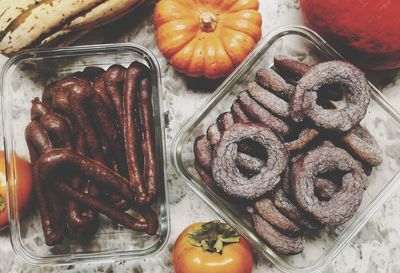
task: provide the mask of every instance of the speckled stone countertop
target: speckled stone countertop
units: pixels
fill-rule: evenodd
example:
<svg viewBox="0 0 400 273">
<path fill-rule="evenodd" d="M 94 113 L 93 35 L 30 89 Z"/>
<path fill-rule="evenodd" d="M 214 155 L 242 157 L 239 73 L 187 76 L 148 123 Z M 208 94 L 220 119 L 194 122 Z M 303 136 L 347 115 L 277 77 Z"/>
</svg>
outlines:
<svg viewBox="0 0 400 273">
<path fill-rule="evenodd" d="M 165 104 L 166 116 L 168 121 L 166 131 L 167 143 L 170 144 L 175 134 L 198 107 L 202 105 L 210 94 L 220 84 L 215 82 L 201 82 L 189 79 L 177 73 L 161 55 L 155 44 L 154 37 L 154 31 L 151 21 L 153 3 L 147 3 L 133 14 L 122 20 L 118 26 L 114 24 L 100 30 L 96 30 L 78 43 L 84 44 L 95 43 L 136 42 L 148 48 L 154 52 L 160 62 L 164 90 L 166 94 Z M 194 222 L 210 220 L 218 217 L 197 196 L 186 187 L 184 182 L 178 179 L 171 170 L 168 180 L 172 228 L 170 239 L 164 250 L 155 257 L 132 262 L 126 262 L 57 267 L 35 267 L 27 264 L 15 256 L 10 243 L 8 230 L 0 232 L 0 272 L 66 272 L 73 273 L 77 272 L 160 273 L 174 272 L 171 263 L 171 250 L 175 240 L 184 227 Z M 329 267 L 326 272 L 355 272 L 360 273 L 383 272 L 395 273 L 400 271 L 400 194 L 396 194 L 382 206 L 361 231 L 339 255 Z M 299 6 L 298 0 L 261 0 L 260 10 L 263 15 L 263 30 L 264 34 L 279 26 L 290 24 L 303 24 Z M 369 75 L 372 79 L 395 106 L 400 108 L 400 72 Z M 280 272 L 270 262 L 256 255 L 255 267 L 254 272 Z M 399 144 L 393 145 L 393 157 L 400 161 L 400 135 L 398 135 Z M 0 55 L 0 68 L 7 59 Z"/>
</svg>

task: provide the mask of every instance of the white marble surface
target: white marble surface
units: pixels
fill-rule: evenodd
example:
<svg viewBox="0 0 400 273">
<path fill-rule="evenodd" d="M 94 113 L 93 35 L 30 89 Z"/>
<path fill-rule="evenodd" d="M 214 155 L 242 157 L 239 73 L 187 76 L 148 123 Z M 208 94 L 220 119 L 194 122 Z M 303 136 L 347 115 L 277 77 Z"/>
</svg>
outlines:
<svg viewBox="0 0 400 273">
<path fill-rule="evenodd" d="M 116 272 L 152 273 L 173 272 L 171 264 L 171 249 L 174 241 L 184 227 L 195 221 L 215 219 L 216 215 L 193 193 L 185 186 L 183 181 L 178 180 L 171 172 L 169 178 L 172 230 L 170 240 L 166 248 L 158 256 L 138 261 L 118 263 L 83 265 L 64 267 L 34 267 L 27 264 L 15 256 L 10 245 L 7 231 L 0 232 L 0 272 L 105 272 L 109 273 Z M 189 80 L 175 72 L 161 55 L 154 42 L 154 31 L 151 21 L 151 3 L 133 15 L 123 20 L 124 28 L 107 27 L 101 31 L 97 30 L 79 43 L 136 42 L 145 46 L 155 53 L 161 65 L 164 91 L 166 95 L 165 106 L 169 122 L 166 131 L 169 144 L 177 131 L 191 115 L 207 98 L 210 92 L 218 85 L 214 83 L 200 85 L 198 81 Z M 395 194 L 373 217 L 349 245 L 343 250 L 325 272 L 358 272 L 362 273 L 379 272 L 388 272 L 393 273 L 400 272 L 400 220 L 399 216 L 400 204 L 400 194 Z M 302 24 L 298 0 L 261 0 L 261 11 L 263 15 L 263 33 L 265 34 L 276 27 L 289 24 Z M 394 105 L 400 107 L 400 73 L 384 73 L 380 75 L 372 75 L 382 88 L 384 93 Z M 262 258 L 257 257 L 254 272 L 279 272 L 279 270 Z M 392 152 L 400 159 L 400 146 L 395 145 Z M 0 56 L 0 67 L 6 61 L 6 57 Z"/>
</svg>

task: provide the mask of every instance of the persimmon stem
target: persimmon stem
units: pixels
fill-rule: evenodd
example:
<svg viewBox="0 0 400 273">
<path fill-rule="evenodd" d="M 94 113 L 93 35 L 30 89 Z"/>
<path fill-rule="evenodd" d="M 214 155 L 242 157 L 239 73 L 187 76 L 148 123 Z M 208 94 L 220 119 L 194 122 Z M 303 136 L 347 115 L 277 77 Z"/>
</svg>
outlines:
<svg viewBox="0 0 400 273">
<path fill-rule="evenodd" d="M 199 14 L 199 17 L 200 27 L 203 32 L 212 32 L 216 29 L 218 20 L 217 16 L 214 13 L 210 12 L 206 11 L 208 12 L 203 12 Z"/>
<path fill-rule="evenodd" d="M 201 247 L 206 251 L 213 253 L 221 253 L 225 245 L 233 243 L 237 243 L 240 241 L 240 237 L 234 229 L 228 225 L 217 220 L 203 224 L 200 228 L 196 229 L 192 229 L 186 237 L 187 241 L 194 246 Z"/>
</svg>

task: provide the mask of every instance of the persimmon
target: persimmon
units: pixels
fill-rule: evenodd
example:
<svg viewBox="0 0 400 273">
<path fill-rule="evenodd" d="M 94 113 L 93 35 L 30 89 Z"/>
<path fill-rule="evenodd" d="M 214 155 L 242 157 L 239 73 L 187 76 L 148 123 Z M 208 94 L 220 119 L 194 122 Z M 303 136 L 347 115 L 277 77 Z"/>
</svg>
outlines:
<svg viewBox="0 0 400 273">
<path fill-rule="evenodd" d="M 250 246 L 248 242 L 237 234 L 229 225 L 217 221 L 213 221 L 208 223 L 196 223 L 186 228 L 180 235 L 175 243 L 173 250 L 173 265 L 176 273 L 251 273 L 253 264 L 253 258 Z"/>
<path fill-rule="evenodd" d="M 9 177 L 9 183 L 14 183 L 12 184 L 15 188 L 15 197 L 17 201 L 18 212 L 19 216 L 21 216 L 26 213 L 29 209 L 32 197 L 33 191 L 32 175 L 31 170 L 30 163 L 24 159 L 16 155 L 12 157 L 12 158 L 15 169 L 15 179 L 13 176 Z M 7 227 L 9 222 L 8 215 L 8 206 L 7 192 L 8 190 L 6 181 L 6 177 L 5 156 L 3 151 L 0 151 L 0 229 L 3 229 Z"/>
</svg>

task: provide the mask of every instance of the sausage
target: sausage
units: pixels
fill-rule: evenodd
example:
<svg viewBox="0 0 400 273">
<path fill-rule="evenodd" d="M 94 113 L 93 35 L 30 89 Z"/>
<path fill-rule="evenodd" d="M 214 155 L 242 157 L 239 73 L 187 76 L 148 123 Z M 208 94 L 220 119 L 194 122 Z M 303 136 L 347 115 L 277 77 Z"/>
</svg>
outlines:
<svg viewBox="0 0 400 273">
<path fill-rule="evenodd" d="M 158 227 L 158 222 L 157 215 L 149 208 L 143 213 L 141 217 L 137 218 L 133 216 L 126 213 L 122 212 L 117 209 L 108 206 L 97 199 L 92 197 L 88 195 L 75 190 L 70 187 L 65 183 L 59 183 L 55 185 L 55 186 L 58 191 L 68 197 L 84 205 L 92 208 L 107 216 L 111 219 L 133 230 L 140 231 L 144 231 L 151 235 L 156 234 Z"/>
<path fill-rule="evenodd" d="M 107 108 L 110 113 L 112 113 L 113 117 L 117 116 L 116 115 L 116 113 L 113 102 L 111 101 L 110 97 L 107 92 L 104 82 L 103 78 L 104 73 L 103 75 L 98 76 L 94 81 L 92 86 L 94 91 L 100 96 L 103 102 Z"/>
<path fill-rule="evenodd" d="M 45 238 L 46 244 L 50 246 L 60 243 L 62 241 L 64 234 L 64 221 L 63 214 L 59 212 L 63 211 L 63 204 L 61 199 L 56 197 L 50 190 L 42 186 L 42 184 L 34 177 L 33 181 L 34 181 L 36 195 L 42 223 L 42 226 Z M 35 169 L 39 156 L 50 151 L 53 148 L 49 137 L 44 129 L 38 121 L 31 121 L 27 126 L 25 130 L 25 137 L 31 157 L 31 162 Z"/>
<path fill-rule="evenodd" d="M 48 106 L 44 105 L 37 96 L 35 99 L 30 102 L 32 102 L 31 113 L 31 120 L 39 120 L 41 116 L 45 115 L 51 112 L 51 111 Z"/>
<path fill-rule="evenodd" d="M 117 172 L 123 176 L 127 178 L 127 172 L 126 167 L 121 172 L 119 166 L 126 166 L 126 162 L 124 161 L 125 153 L 123 149 L 121 150 L 119 154 L 114 152 L 113 146 L 116 146 L 116 143 L 107 141 L 105 135 L 101 129 L 100 126 L 96 126 L 96 133 L 102 146 L 102 151 L 104 155 L 105 160 L 104 164 L 111 169 Z M 117 194 L 113 192 L 106 192 L 105 190 L 104 195 L 105 199 L 116 208 L 120 209 L 122 211 L 129 209 L 131 204 L 126 200 Z M 117 164 L 115 157 L 123 158 L 124 159 Z M 93 125 L 98 125 L 97 123 Z M 111 124 L 114 126 L 114 123 Z"/>
<path fill-rule="evenodd" d="M 32 101 L 31 118 L 36 122 L 28 126 L 26 136 L 32 158 L 35 182 L 38 186 L 38 196 L 42 190 L 42 209 L 48 224 L 43 226 L 47 231 L 46 243 L 53 244 L 60 242 L 55 231 L 57 216 L 66 216 L 69 228 L 76 233 L 90 235 L 93 231 L 93 226 L 97 226 L 97 211 L 130 228 L 154 235 L 158 229 L 158 217 L 154 211 L 146 205 L 152 202 L 158 191 L 158 176 L 153 115 L 151 85 L 147 67 L 135 61 L 128 70 L 121 66 L 114 65 L 105 72 L 102 68 L 91 67 L 67 77 L 46 87 L 42 96 L 43 103 L 37 98 Z M 121 175 L 131 178 L 132 174 L 127 165 L 133 154 L 138 173 L 133 174 L 139 177 L 134 187 L 130 181 Z M 53 203 L 63 199 L 53 193 L 54 189 L 66 197 L 68 201 L 65 215 L 62 206 L 53 207 Z M 99 187 L 113 191 L 109 195 L 113 202 L 112 206 L 100 198 Z M 136 211 L 132 216 L 123 212 L 116 207 L 122 204 Z M 72 177 L 69 182 L 61 180 L 60 171 Z M 124 152 L 129 146 L 134 148 L 129 156 Z M 128 144 L 123 141 L 126 136 L 134 136 L 128 140 Z M 128 124 L 128 130 L 123 129 Z M 125 78 L 129 80 L 125 85 Z M 82 181 L 83 177 L 89 181 Z"/>
<path fill-rule="evenodd" d="M 31 121 L 27 126 L 25 130 L 25 137 L 28 147 L 32 165 L 40 155 L 49 151 L 53 148 L 49 137 L 44 129 L 41 124 L 37 121 Z"/>
<path fill-rule="evenodd" d="M 91 156 L 91 157 L 100 162 L 105 163 L 105 158 L 103 153 L 102 146 L 89 116 L 87 108 L 91 104 L 94 99 L 98 98 L 91 87 L 89 81 L 75 77 L 65 77 L 62 84 L 57 84 L 60 88 L 54 93 L 52 104 L 54 108 L 68 116 L 72 123 L 72 127 L 74 128 L 74 134 L 78 135 L 82 133 L 85 139 L 88 152 Z M 106 125 L 103 126 L 105 132 L 109 135 L 116 136 L 110 130 L 113 125 L 112 119 L 108 118 L 106 121 Z M 127 209 L 127 202 L 118 197 L 114 197 L 119 201 L 118 207 L 122 209 Z M 95 104 L 95 113 L 99 113 L 105 107 L 97 107 Z M 105 118 L 102 111 L 99 120 L 101 122 L 108 117 L 106 113 Z M 118 155 L 119 157 L 124 156 L 122 152 Z M 115 147 L 114 140 L 110 141 Z M 118 149 L 116 153 L 120 153 Z M 120 166 L 124 166 L 122 162 Z"/>
<path fill-rule="evenodd" d="M 95 233 L 98 227 L 98 221 L 97 212 L 93 210 L 86 207 L 83 207 L 74 200 L 67 200 L 66 209 L 66 219 L 69 228 L 73 233 L 83 237 Z M 72 176 L 70 187 L 74 189 L 89 195 L 95 197 L 99 196 L 99 191 L 97 187 L 92 183 L 86 179 L 79 175 Z M 75 153 L 82 155 L 86 155 L 86 145 L 84 136 L 82 130 L 78 130 L 76 137 L 75 145 L 74 149 Z"/>
<path fill-rule="evenodd" d="M 101 99 L 97 94 L 94 94 L 90 102 L 91 110 L 92 110 L 100 128 L 111 150 L 113 159 L 115 160 L 119 171 L 123 176 L 128 177 L 127 168 L 125 158 L 125 153 L 123 143 L 121 136 L 118 131 L 118 127 L 116 126 L 114 122 L 111 114 Z"/>
<path fill-rule="evenodd" d="M 46 131 L 51 140 L 54 147 L 65 147 L 72 148 L 71 137 L 70 127 L 69 127 L 67 122 L 59 115 L 53 113 L 49 113 L 44 115 L 40 117 L 40 122 L 43 127 Z"/>
<path fill-rule="evenodd" d="M 72 234 L 80 236 L 87 236 L 92 234 L 97 231 L 98 226 L 97 213 L 92 210 L 81 208 L 73 201 L 68 200 L 66 206 L 66 220 L 69 228 Z M 40 118 L 40 122 L 48 134 L 53 143 L 53 147 L 66 148 L 72 149 L 72 145 L 70 128 L 65 120 L 57 114 L 52 113 L 43 116 Z M 71 178 L 71 186 L 76 189 L 79 189 L 84 183 L 79 175 L 76 175 Z M 90 193 L 94 196 L 98 195 L 98 191 L 92 188 Z"/>
<path fill-rule="evenodd" d="M 93 96 L 89 100 L 89 104 L 92 114 L 96 120 L 100 131 L 96 134 L 100 136 L 103 141 L 103 146 L 105 149 L 104 155 L 104 159 L 108 166 L 119 172 L 122 176 L 127 177 L 128 175 L 126 163 L 125 158 L 125 154 L 122 137 L 118 130 L 118 128 L 113 119 L 112 115 L 109 111 L 99 95 L 97 93 L 93 93 Z M 113 193 L 111 193 L 110 196 L 111 200 L 115 207 L 121 210 L 127 210 L 130 205 L 128 201 Z M 110 160 L 106 160 L 107 157 Z"/>
<path fill-rule="evenodd" d="M 143 137 L 142 144 L 142 150 L 144 161 L 144 177 L 145 185 L 147 188 L 147 198 L 146 203 L 151 203 L 157 195 L 158 191 L 158 181 L 159 179 L 158 174 L 156 150 L 156 143 L 154 129 L 152 98 L 151 81 L 149 76 L 148 76 L 141 80 L 139 91 L 139 104 L 141 125 L 141 129 Z"/>
<path fill-rule="evenodd" d="M 126 70 L 123 66 L 119 65 L 111 65 L 103 75 L 103 79 L 105 86 L 107 92 L 110 98 L 113 103 L 114 107 L 117 117 L 118 124 L 122 132 L 123 130 L 123 123 L 124 117 L 123 102 L 122 87 L 124 83 L 125 79 L 125 74 Z"/>
<path fill-rule="evenodd" d="M 144 65 L 137 62 L 133 62 L 126 71 L 126 76 L 124 88 L 124 113 L 123 128 L 125 144 L 126 159 L 127 163 L 131 189 L 135 192 L 135 200 L 137 204 L 143 205 L 148 201 L 144 181 L 142 169 L 140 165 L 140 162 L 138 150 L 138 143 L 140 143 L 140 135 L 138 132 L 139 123 L 135 122 L 135 112 L 138 112 L 135 108 L 139 99 L 138 89 L 141 81 L 144 76 L 147 69 Z"/>
<path fill-rule="evenodd" d="M 126 199 L 131 200 L 134 193 L 129 189 L 129 185 L 125 178 L 124 178 L 104 165 L 90 158 L 76 154 L 65 148 L 63 149 L 54 149 L 39 158 L 34 167 L 34 172 L 35 180 L 43 184 L 60 174 L 57 170 L 61 168 L 76 171 L 92 180 L 116 191 Z M 66 183 L 62 182 L 55 183 L 56 189 L 68 197 L 89 207 L 95 209 L 116 221 L 134 230 L 145 231 L 151 235 L 155 234 L 158 224 L 155 223 L 156 219 L 155 213 L 148 208 L 139 209 L 139 212 L 144 212 L 141 220 L 106 205 L 97 199 L 87 194 L 81 193 L 71 188 Z"/>
<path fill-rule="evenodd" d="M 53 99 L 54 95 L 60 91 L 61 90 L 68 90 L 75 85 L 76 81 L 78 78 L 71 76 L 67 76 L 58 81 L 47 86 L 45 88 L 42 94 L 42 103 L 48 107 L 52 106 Z"/>
<path fill-rule="evenodd" d="M 54 149 L 39 158 L 38 161 L 40 164 L 39 172 L 40 177 L 46 177 L 51 170 L 53 175 L 55 175 L 58 169 L 63 168 L 63 170 L 67 169 L 71 169 L 74 171 L 79 171 L 79 174 L 88 178 L 95 182 L 115 191 L 129 201 L 134 199 L 134 194 L 129 187 L 129 181 L 103 164 L 91 158 L 74 153 L 70 149 L 64 148 L 60 148 L 58 149 Z"/>
<path fill-rule="evenodd" d="M 89 100 L 93 97 L 94 93 L 88 81 L 76 78 L 74 78 L 70 81 L 75 82 L 67 89 L 68 95 L 69 104 L 74 114 L 77 123 L 84 133 L 87 141 L 86 141 L 89 153 L 96 160 L 103 162 L 105 161 L 104 158 L 99 141 L 97 137 L 89 116 L 86 110 L 87 105 Z"/>
<path fill-rule="evenodd" d="M 53 82 L 49 84 L 44 88 L 43 94 L 42 92 L 42 103 L 47 107 L 51 107 L 52 100 L 54 91 L 55 91 L 54 86 L 56 83 L 57 82 Z"/>
<path fill-rule="evenodd" d="M 63 84 L 57 83 L 56 85 L 59 89 L 54 88 L 55 90 L 52 94 L 52 108 L 58 113 L 64 115 L 64 119 L 68 122 L 71 132 L 75 136 L 75 140 L 73 144 L 75 152 L 83 155 L 87 153 L 85 136 L 77 123 L 69 102 L 68 93 L 69 88 L 72 88 L 74 83 L 77 79 L 73 77 L 67 77 L 62 80 Z M 67 200 L 66 205 L 66 220 L 71 234 L 85 236 L 92 234 L 96 231 L 98 226 L 97 213 L 89 209 L 80 207 L 74 200 Z M 72 187 L 88 193 L 93 196 L 99 196 L 99 191 L 95 185 L 91 185 L 89 181 L 79 176 L 72 177 L 70 182 Z"/>
<path fill-rule="evenodd" d="M 93 83 L 95 79 L 101 76 L 105 73 L 105 70 L 103 68 L 99 67 L 92 66 L 88 66 L 87 68 L 86 66 L 82 73 L 86 78 L 88 80 Z"/>
<path fill-rule="evenodd" d="M 61 90 L 61 92 L 57 92 L 54 94 L 53 95 L 52 99 L 52 103 L 51 105 L 53 110 L 56 112 L 64 114 L 68 116 L 71 116 L 72 114 L 71 106 L 70 106 L 68 97 L 68 93 Z"/>
</svg>

